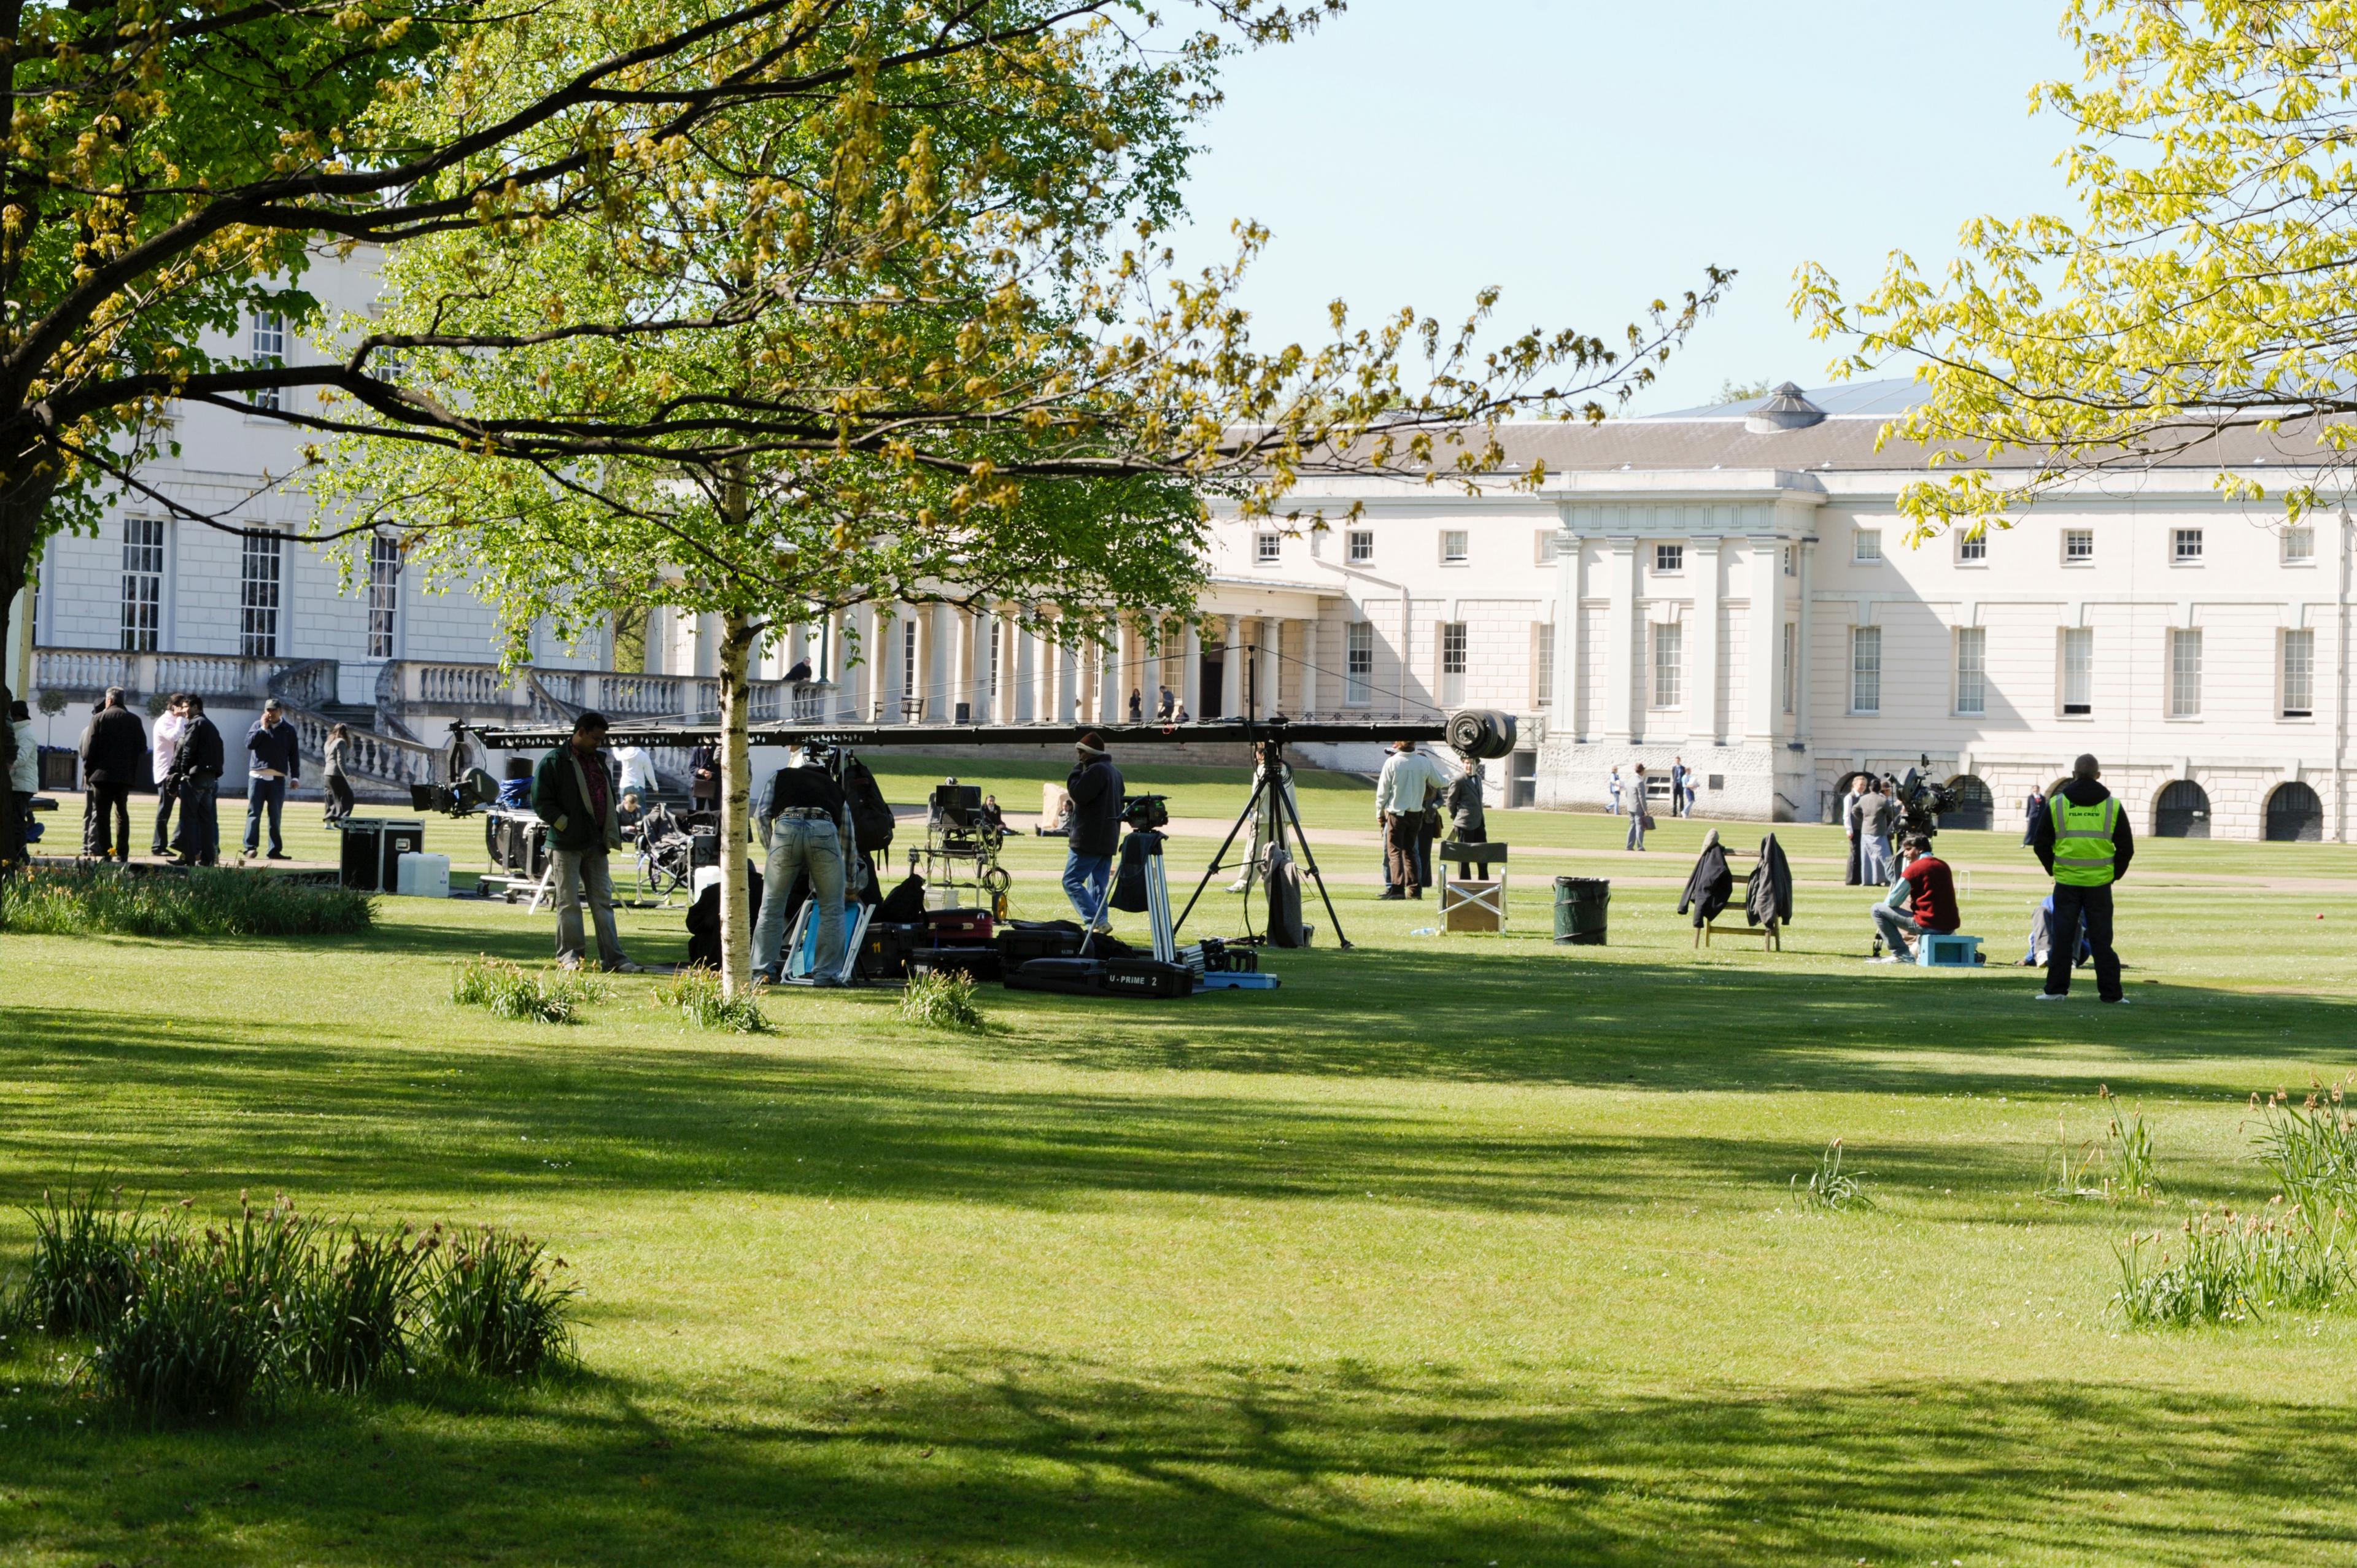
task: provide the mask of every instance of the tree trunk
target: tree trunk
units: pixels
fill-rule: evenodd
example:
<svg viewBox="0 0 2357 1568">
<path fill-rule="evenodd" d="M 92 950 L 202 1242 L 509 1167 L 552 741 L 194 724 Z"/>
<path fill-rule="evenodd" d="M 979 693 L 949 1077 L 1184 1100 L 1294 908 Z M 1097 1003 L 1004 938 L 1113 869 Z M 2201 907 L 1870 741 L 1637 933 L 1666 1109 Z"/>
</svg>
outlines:
<svg viewBox="0 0 2357 1568">
<path fill-rule="evenodd" d="M 22 453 L 14 466 L 17 477 L 13 483 L 0 475 L 0 649 L 6 648 L 15 633 L 10 614 L 16 596 L 30 581 L 34 553 L 43 540 L 48 505 L 55 489 L 54 471 L 29 453 Z M 26 692 L 10 690 L 0 681 L 0 875 L 21 864 L 27 856 L 19 819 L 5 783 L 15 760 L 14 727 L 7 721 L 7 703 L 27 696 Z M 30 687 L 31 671 L 24 671 L 26 686 Z"/>
<path fill-rule="evenodd" d="M 733 996 L 746 993 L 751 988 L 753 917 L 749 908 L 749 883 L 747 846 L 751 835 L 748 663 L 755 634 L 750 618 L 739 609 L 724 612 L 719 659 L 719 681 L 723 726 L 721 754 L 723 782 L 720 830 L 722 982 L 725 993 Z"/>
<path fill-rule="evenodd" d="M 722 984 L 726 995 L 743 995 L 751 989 L 753 916 L 749 908 L 747 848 L 750 836 L 749 694 L 747 673 L 755 634 L 749 616 L 739 607 L 724 611 L 719 662 L 720 694 L 723 721 L 721 757 L 723 781 L 720 830 Z M 747 466 L 741 458 L 730 467 L 724 501 L 731 527 L 741 535 L 746 524 L 748 502 Z"/>
</svg>

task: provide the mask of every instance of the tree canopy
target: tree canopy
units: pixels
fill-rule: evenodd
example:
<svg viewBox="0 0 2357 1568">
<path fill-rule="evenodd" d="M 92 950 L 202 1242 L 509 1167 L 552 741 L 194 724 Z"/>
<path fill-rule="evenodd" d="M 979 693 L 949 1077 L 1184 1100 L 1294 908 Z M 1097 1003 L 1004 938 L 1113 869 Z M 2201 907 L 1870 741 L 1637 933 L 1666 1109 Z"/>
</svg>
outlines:
<svg viewBox="0 0 2357 1568">
<path fill-rule="evenodd" d="M 2221 489 L 2246 500 L 2270 494 L 2252 455 L 2322 470 L 2275 491 L 2290 519 L 2346 489 L 2357 409 L 2357 8 L 2324 0 L 2071 0 L 2061 25 L 2085 59 L 2083 81 L 2041 84 L 2031 102 L 2065 118 L 2076 134 L 2061 160 L 2076 212 L 1974 220 L 1962 229 L 1959 255 L 1935 281 L 1898 252 L 1878 285 L 1853 300 L 1822 267 L 1802 270 L 1793 306 L 1820 336 L 1851 345 L 1837 369 L 1851 375 L 1912 360 L 1928 395 L 1885 432 L 1933 448 L 1933 462 L 1961 470 L 1910 486 L 1901 504 L 1925 528 L 1997 521 L 2061 484 L 2168 460 L 2217 463 Z M 2220 446 L 2234 431 L 2259 437 Z"/>
</svg>

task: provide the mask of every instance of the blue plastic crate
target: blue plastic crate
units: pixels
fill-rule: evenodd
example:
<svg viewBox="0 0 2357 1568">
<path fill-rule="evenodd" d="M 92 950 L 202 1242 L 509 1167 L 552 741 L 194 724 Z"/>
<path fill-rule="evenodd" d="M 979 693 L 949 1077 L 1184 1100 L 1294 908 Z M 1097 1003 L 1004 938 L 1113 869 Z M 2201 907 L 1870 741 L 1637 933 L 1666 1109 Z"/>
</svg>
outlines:
<svg viewBox="0 0 2357 1568">
<path fill-rule="evenodd" d="M 1979 963 L 1978 952 L 1981 938 L 1959 933 L 1943 934 L 1925 933 L 1918 938 L 1916 944 L 1916 963 L 1922 967 L 1943 967 L 1972 968 Z"/>
</svg>

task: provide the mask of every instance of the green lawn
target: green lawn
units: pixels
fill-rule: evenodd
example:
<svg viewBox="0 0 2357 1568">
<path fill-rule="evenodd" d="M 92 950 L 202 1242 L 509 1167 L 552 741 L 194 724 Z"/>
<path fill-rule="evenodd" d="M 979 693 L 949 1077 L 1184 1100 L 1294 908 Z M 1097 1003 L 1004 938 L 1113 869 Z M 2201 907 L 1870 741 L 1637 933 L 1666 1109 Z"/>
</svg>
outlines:
<svg viewBox="0 0 2357 1568">
<path fill-rule="evenodd" d="M 2289 1314 L 2190 1335 L 2124 1333 L 2109 1316 L 2113 1238 L 2176 1220 L 2187 1200 L 2263 1201 L 2244 1100 L 2357 1066 L 2357 852 L 2335 845 L 2153 844 L 2121 895 L 2134 1007 L 2037 1006 L 2019 968 L 1951 974 L 1864 967 L 1866 894 L 1839 886 L 1837 834 L 1783 829 L 1803 879 L 1787 951 L 1694 947 L 1673 908 L 1703 825 L 1669 824 L 1640 860 L 1609 818 L 1509 813 L 1492 830 L 1518 845 L 1513 930 L 1503 938 L 1431 938 L 1432 904 L 1377 904 L 1372 842 L 1320 843 L 1356 951 L 1271 955 L 1285 989 L 1141 1005 L 985 993 L 997 1033 L 975 1040 L 905 1027 L 886 993 L 773 997 L 770 1037 L 696 1034 L 626 982 L 578 1027 L 500 1023 L 447 1000 L 452 960 L 479 951 L 544 960 L 551 922 L 504 906 L 388 899 L 371 940 L 198 944 L 0 936 L 0 1197 L 19 1203 L 76 1169 L 222 1211 L 247 1187 L 329 1211 L 515 1223 L 554 1239 L 584 1285 L 585 1377 L 534 1390 L 305 1402 L 231 1431 L 150 1432 L 71 1383 L 55 1346 L 13 1338 L 0 1365 L 0 1563 L 1286 1564 L 2347 1563 L 2357 1536 L 2356 1316 Z M 2096 1135 L 2103 1083 L 2155 1119 L 2169 1195 L 2158 1207 L 2055 1206 L 2034 1197 L 2048 1146 Z M 2015 960 L 2040 884 L 2011 834 L 1948 834 L 1942 847 L 1971 873 L 1966 925 Z M 1615 878 L 1611 946 L 1559 950 L 1547 940 L 1547 880 L 1567 871 Z M 1803 1213 L 1788 1184 L 1837 1135 L 1869 1175 L 1872 1213 Z M 1056 844 L 1017 840 L 1017 913 L 1055 913 Z M 676 910 L 624 914 L 634 954 L 666 961 L 685 946 Z M 1235 776 L 1170 779 L 1184 815 L 1232 815 L 1242 791 Z M 1357 832 L 1372 811 L 1341 783 L 1303 792 L 1314 829 Z M 436 823 L 432 843 L 477 865 L 468 825 Z M 27 1227 L 0 1217 L 0 1269 L 22 1258 Z M 1193 929 L 1231 929 L 1234 899 L 1212 893 Z M 1200 866 L 1209 841 L 1178 839 L 1173 873 Z M 920 765 L 887 779 L 895 799 L 921 799 Z"/>
</svg>

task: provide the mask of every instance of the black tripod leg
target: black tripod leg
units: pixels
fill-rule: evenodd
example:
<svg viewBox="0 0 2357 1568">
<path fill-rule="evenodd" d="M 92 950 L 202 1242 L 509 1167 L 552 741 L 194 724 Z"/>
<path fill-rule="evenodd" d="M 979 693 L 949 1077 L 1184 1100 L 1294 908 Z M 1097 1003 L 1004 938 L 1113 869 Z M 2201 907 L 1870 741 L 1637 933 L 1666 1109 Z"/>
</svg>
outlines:
<svg viewBox="0 0 2357 1568">
<path fill-rule="evenodd" d="M 1173 935 L 1181 927 L 1212 878 L 1222 868 L 1222 862 L 1238 834 L 1251 819 L 1265 784 L 1265 780 L 1256 780 L 1254 789 L 1243 811 L 1210 864 L 1185 908 L 1172 926 Z"/>
<path fill-rule="evenodd" d="M 1314 854 L 1290 799 L 1279 789 L 1277 799 L 1286 817 L 1291 823 L 1301 850 L 1304 865 L 1318 887 L 1323 903 L 1333 924 L 1339 948 L 1345 951 L 1352 947 L 1342 929 L 1340 920 L 1314 857 Z"/>
</svg>

